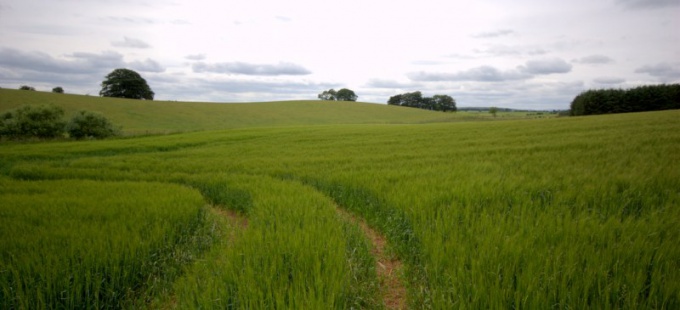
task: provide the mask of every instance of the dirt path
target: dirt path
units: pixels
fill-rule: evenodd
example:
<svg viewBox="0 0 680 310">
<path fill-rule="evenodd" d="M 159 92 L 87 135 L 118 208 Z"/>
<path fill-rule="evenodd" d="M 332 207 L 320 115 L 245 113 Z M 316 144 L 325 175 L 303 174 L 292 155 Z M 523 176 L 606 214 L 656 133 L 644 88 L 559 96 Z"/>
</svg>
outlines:
<svg viewBox="0 0 680 310">
<path fill-rule="evenodd" d="M 402 263 L 395 255 L 388 253 L 386 248 L 387 244 L 386 238 L 370 227 L 364 220 L 349 213 L 341 208 L 337 208 L 338 212 L 353 222 L 357 223 L 372 243 L 372 247 L 371 252 L 374 256 L 376 260 L 376 269 L 380 285 L 380 291 L 383 302 L 387 309 L 406 309 L 406 301 L 407 291 L 400 277 L 402 273 Z"/>
</svg>

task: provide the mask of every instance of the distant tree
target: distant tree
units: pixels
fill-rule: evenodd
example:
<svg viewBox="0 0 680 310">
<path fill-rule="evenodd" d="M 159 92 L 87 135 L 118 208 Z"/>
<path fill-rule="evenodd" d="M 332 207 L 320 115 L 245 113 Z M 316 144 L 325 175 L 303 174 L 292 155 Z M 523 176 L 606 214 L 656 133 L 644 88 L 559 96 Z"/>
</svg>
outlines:
<svg viewBox="0 0 680 310">
<path fill-rule="evenodd" d="M 324 91 L 318 95 L 318 98 L 322 100 L 336 100 L 337 93 L 334 89 L 330 89 Z"/>
<path fill-rule="evenodd" d="M 497 107 L 490 107 L 489 109 L 489 113 L 493 115 L 493 117 L 497 117 L 498 109 Z"/>
<path fill-rule="evenodd" d="M 456 103 L 454 99 L 450 96 L 446 95 L 434 95 L 433 98 L 434 110 L 441 111 L 457 111 Z"/>
<path fill-rule="evenodd" d="M 53 93 L 57 93 L 62 94 L 64 93 L 64 89 L 63 88 L 58 86 L 58 87 L 53 88 L 52 91 Z"/>
<path fill-rule="evenodd" d="M 35 91 L 35 88 L 27 85 L 23 85 L 18 89 L 22 90 Z"/>
<path fill-rule="evenodd" d="M 341 101 L 355 101 L 359 98 L 358 97 L 352 90 L 345 88 L 343 88 L 336 92 L 336 100 Z"/>
<path fill-rule="evenodd" d="M 436 95 L 432 97 L 423 97 L 420 91 L 401 94 L 393 96 L 388 99 L 388 105 L 394 105 L 418 108 L 423 109 L 441 111 L 456 111 L 457 109 L 455 100 L 451 97 L 447 95 Z"/>
<path fill-rule="evenodd" d="M 618 89 L 607 89 L 591 90 L 585 91 L 576 96 L 571 103 L 570 108 L 570 113 L 572 116 L 583 115 L 634 112 L 651 111 L 673 109 L 680 109 L 680 84 L 660 85 L 653 85 L 641 86 L 631 89 L 626 90 Z"/>
<path fill-rule="evenodd" d="M 150 88 L 145 79 L 140 76 L 137 72 L 127 69 L 116 69 L 105 77 L 105 79 L 101 84 L 102 88 L 99 94 L 104 97 L 112 97 L 136 99 L 140 99 L 153 100 L 154 96 L 154 92 Z"/>
<path fill-rule="evenodd" d="M 12 139 L 37 138 L 45 139 L 58 137 L 63 134 L 65 124 L 62 120 L 64 112 L 61 108 L 51 105 L 33 106 L 29 105 L 20 107 L 14 110 L 8 111 L 0 115 L 0 136 Z"/>
<path fill-rule="evenodd" d="M 101 139 L 113 136 L 119 135 L 119 129 L 114 126 L 110 121 L 101 114 L 93 112 L 85 111 L 83 110 L 76 113 L 66 125 L 66 131 L 71 138 L 78 139 L 90 138 Z"/>
</svg>

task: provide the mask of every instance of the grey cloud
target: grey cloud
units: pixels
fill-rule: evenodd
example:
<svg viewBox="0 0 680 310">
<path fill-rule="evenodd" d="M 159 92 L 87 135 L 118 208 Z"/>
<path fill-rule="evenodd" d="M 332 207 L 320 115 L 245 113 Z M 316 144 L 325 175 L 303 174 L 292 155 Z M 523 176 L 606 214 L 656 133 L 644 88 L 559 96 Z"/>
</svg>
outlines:
<svg viewBox="0 0 680 310">
<path fill-rule="evenodd" d="M 491 66 L 482 66 L 455 73 L 434 73 L 420 72 L 407 74 L 409 78 L 414 81 L 425 81 L 429 82 L 444 81 L 468 81 L 491 82 L 496 82 L 508 80 L 518 80 L 530 78 L 530 75 L 517 70 L 509 70 L 503 71 Z"/>
<path fill-rule="evenodd" d="M 473 38 L 493 38 L 510 35 L 516 33 L 512 30 L 506 29 L 501 29 L 503 30 L 499 30 L 491 32 L 484 32 L 472 35 Z"/>
<path fill-rule="evenodd" d="M 378 88 L 395 89 L 393 88 L 402 89 L 406 89 L 413 88 L 421 86 L 416 83 L 404 83 L 392 80 L 378 79 L 372 79 L 364 86 L 371 88 Z"/>
<path fill-rule="evenodd" d="M 198 61 L 206 59 L 206 55 L 204 54 L 191 54 L 193 55 L 189 55 L 185 56 L 185 59 L 191 60 Z"/>
<path fill-rule="evenodd" d="M 265 80 L 223 79 L 189 79 L 163 75 L 165 76 L 153 76 L 148 79 L 150 84 L 156 93 L 167 99 L 196 101 L 198 100 L 220 102 L 246 102 L 272 100 L 301 99 L 301 98 L 316 99 L 316 95 L 323 89 L 336 88 L 340 85 L 329 83 L 303 82 L 299 81 Z M 257 94 L 256 98 L 250 96 L 250 94 Z"/>
<path fill-rule="evenodd" d="M 253 64 L 241 62 L 230 62 L 209 64 L 203 62 L 199 62 L 192 65 L 192 67 L 194 72 L 201 73 L 206 72 L 226 74 L 233 74 L 254 75 L 267 76 L 290 75 L 307 75 L 311 73 L 308 69 L 296 64 L 283 62 L 274 65 L 270 64 Z"/>
<path fill-rule="evenodd" d="M 552 59 L 531 60 L 526 62 L 525 66 L 520 67 L 520 70 L 525 71 L 530 74 L 537 74 L 535 75 L 544 74 L 567 73 L 571 71 L 572 65 L 563 60 L 558 58 Z"/>
<path fill-rule="evenodd" d="M 45 53 L 39 52 L 25 52 L 14 49 L 4 48 L 0 50 L 0 64 L 9 68 L 44 72 L 59 73 L 94 73 L 101 72 L 102 68 L 115 68 L 124 65 L 123 56 L 119 53 L 108 51 L 100 54 L 86 53 L 75 53 L 67 57 L 70 59 L 57 59 Z"/>
<path fill-rule="evenodd" d="M 625 79 L 621 78 L 609 77 L 599 77 L 601 78 L 596 78 L 592 81 L 596 82 L 594 83 L 611 85 L 617 84 L 621 84 L 625 82 Z"/>
<path fill-rule="evenodd" d="M 575 59 L 574 62 L 578 63 L 587 64 L 605 64 L 614 62 L 615 61 L 611 58 L 607 56 L 603 55 L 589 55 L 591 56 L 586 56 L 579 59 Z"/>
<path fill-rule="evenodd" d="M 467 81 L 490 82 L 496 82 L 529 79 L 536 75 L 542 75 L 560 73 L 566 73 L 571 71 L 572 65 L 561 59 L 551 59 L 531 60 L 526 62 L 525 64 L 514 69 L 507 70 L 503 70 L 490 66 L 482 66 L 454 73 L 430 72 L 423 72 L 409 73 L 407 76 L 414 81 L 426 81 L 430 82 L 445 81 Z"/>
<path fill-rule="evenodd" d="M 112 42 L 112 45 L 118 47 L 135 48 L 139 48 L 143 49 L 152 47 L 149 44 L 141 40 L 127 37 L 126 38 L 125 36 L 123 41 L 116 41 Z"/>
<path fill-rule="evenodd" d="M 669 7 L 676 6 L 680 6 L 680 1 L 674 0 L 616 0 L 617 4 L 621 5 L 628 8 L 637 9 L 653 9 Z"/>
<path fill-rule="evenodd" d="M 165 68 L 157 62 L 153 60 L 149 59 L 147 59 L 143 61 L 135 61 L 128 63 L 128 66 L 135 70 L 146 72 L 152 72 L 157 73 L 164 72 Z"/>
<path fill-rule="evenodd" d="M 680 79 L 680 66 L 678 63 L 674 64 L 668 63 L 659 63 L 654 65 L 646 65 L 639 68 L 635 70 L 635 73 L 645 73 L 658 78 L 664 82 L 668 82 L 678 80 Z"/>
</svg>

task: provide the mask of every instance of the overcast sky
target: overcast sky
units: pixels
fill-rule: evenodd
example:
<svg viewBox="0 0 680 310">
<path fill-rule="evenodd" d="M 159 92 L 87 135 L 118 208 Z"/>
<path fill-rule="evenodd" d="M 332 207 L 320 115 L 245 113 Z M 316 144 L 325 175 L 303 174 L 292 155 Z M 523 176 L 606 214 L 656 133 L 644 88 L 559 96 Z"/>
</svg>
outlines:
<svg viewBox="0 0 680 310">
<path fill-rule="evenodd" d="M 359 97 L 359 101 L 385 103 L 392 95 L 419 90 L 425 95 L 446 94 L 456 99 L 458 106 L 490 106 L 536 109 L 566 109 L 573 98 L 583 90 L 598 88 L 631 88 L 639 85 L 680 82 L 680 0 L 479 0 L 475 1 L 423 0 L 414 1 L 360 0 L 329 1 L 319 0 L 236 0 L 224 1 L 178 0 L 137 1 L 133 0 L 0 0 L 0 87 L 13 89 L 25 84 L 46 91 L 61 85 L 67 93 L 98 95 L 103 77 L 114 69 L 124 67 L 137 71 L 146 79 L 159 100 L 234 102 L 300 99 L 316 99 L 317 93 L 330 88 L 351 88 Z"/>
</svg>

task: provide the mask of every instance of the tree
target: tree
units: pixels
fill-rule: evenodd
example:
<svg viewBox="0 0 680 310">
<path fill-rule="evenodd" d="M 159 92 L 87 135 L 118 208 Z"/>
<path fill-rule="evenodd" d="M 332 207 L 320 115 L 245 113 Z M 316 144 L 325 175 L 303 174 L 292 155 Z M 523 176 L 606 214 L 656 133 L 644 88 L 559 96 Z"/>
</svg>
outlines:
<svg viewBox="0 0 680 310">
<path fill-rule="evenodd" d="M 436 95 L 432 97 L 423 97 L 420 91 L 415 92 L 400 94 L 393 96 L 388 99 L 388 105 L 396 105 L 430 110 L 443 111 L 457 111 L 455 99 L 447 95 Z"/>
<path fill-rule="evenodd" d="M 457 111 L 456 103 L 454 99 L 450 96 L 446 95 L 434 95 L 433 98 L 434 110 L 441 111 Z"/>
<path fill-rule="evenodd" d="M 4 113 L 0 116 L 0 136 L 16 139 L 30 138 L 34 137 L 43 139 L 59 137 L 63 134 L 65 123 L 61 120 L 65 112 L 60 108 L 54 105 L 30 106 L 21 107 Z"/>
<path fill-rule="evenodd" d="M 337 91 L 336 96 L 336 100 L 341 101 L 355 101 L 359 98 L 358 97 L 352 90 L 345 88 L 344 88 Z"/>
<path fill-rule="evenodd" d="M 58 86 L 58 87 L 53 88 L 52 91 L 54 93 L 56 93 L 63 94 L 64 92 L 63 88 Z"/>
<path fill-rule="evenodd" d="M 489 109 L 489 113 L 490 113 L 495 117 L 497 116 L 498 108 L 496 107 L 490 107 Z"/>
<path fill-rule="evenodd" d="M 25 85 L 23 85 L 18 89 L 22 90 L 35 91 L 35 88 L 31 86 Z"/>
<path fill-rule="evenodd" d="M 334 89 L 331 89 L 324 91 L 318 95 L 318 98 L 322 100 L 336 100 L 337 93 Z"/>
<path fill-rule="evenodd" d="M 105 79 L 101 84 L 102 88 L 99 94 L 104 97 L 112 97 L 136 99 L 140 99 L 153 100 L 154 96 L 154 92 L 150 88 L 145 79 L 140 76 L 137 72 L 127 69 L 116 69 L 105 77 Z"/>
<path fill-rule="evenodd" d="M 76 113 L 68 123 L 66 126 L 66 130 L 71 138 L 77 139 L 90 138 L 101 139 L 118 135 L 119 131 L 110 121 L 101 114 L 82 110 Z"/>
</svg>

